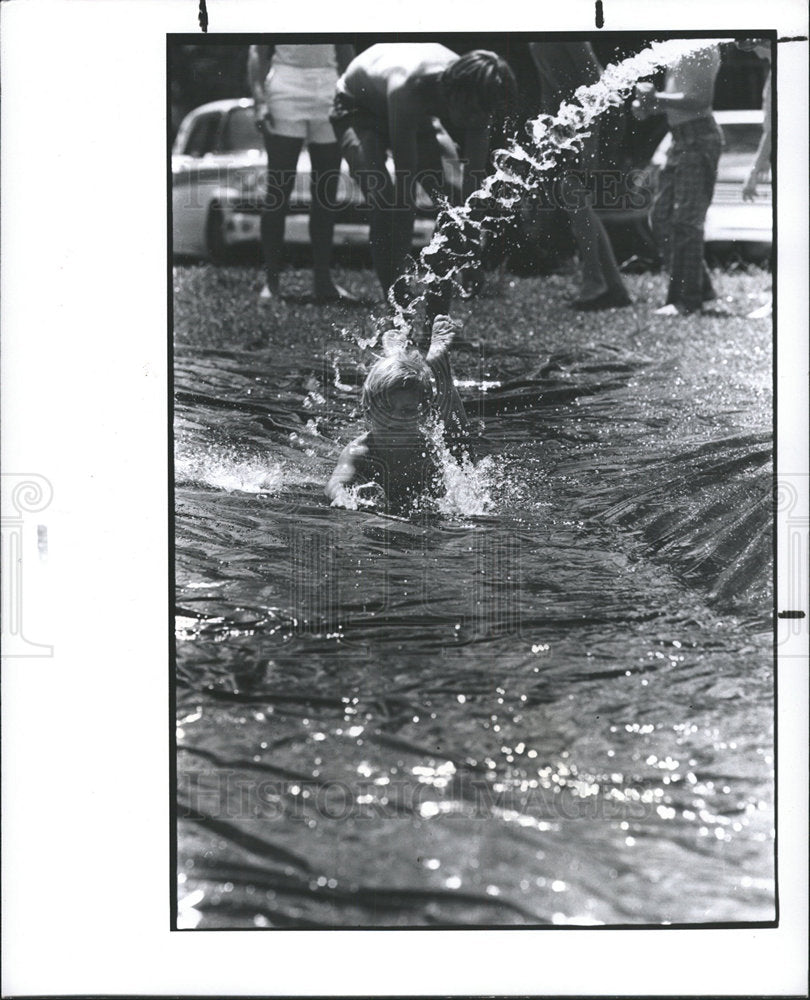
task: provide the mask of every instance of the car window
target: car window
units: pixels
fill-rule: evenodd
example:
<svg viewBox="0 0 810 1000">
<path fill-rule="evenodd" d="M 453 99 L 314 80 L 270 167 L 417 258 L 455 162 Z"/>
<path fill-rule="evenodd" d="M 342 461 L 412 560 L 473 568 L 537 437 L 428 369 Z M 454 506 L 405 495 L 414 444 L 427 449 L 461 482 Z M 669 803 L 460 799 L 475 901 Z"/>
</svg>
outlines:
<svg viewBox="0 0 810 1000">
<path fill-rule="evenodd" d="M 255 123 L 252 108 L 234 108 L 228 114 L 224 129 L 221 148 L 223 152 L 240 151 L 263 148 L 261 137 Z"/>
<path fill-rule="evenodd" d="M 762 124 L 754 122 L 755 123 L 727 123 L 722 126 L 725 142 L 726 151 L 730 153 L 751 154 L 752 156 L 756 153 L 762 133 Z"/>
<path fill-rule="evenodd" d="M 720 161 L 718 179 L 722 182 L 744 183 L 754 161 L 762 133 L 762 125 L 756 122 L 750 123 L 723 123 L 724 147 Z"/>
<path fill-rule="evenodd" d="M 216 112 L 200 115 L 194 122 L 184 148 L 185 155 L 199 157 L 213 151 L 216 141 L 221 114 Z"/>
</svg>

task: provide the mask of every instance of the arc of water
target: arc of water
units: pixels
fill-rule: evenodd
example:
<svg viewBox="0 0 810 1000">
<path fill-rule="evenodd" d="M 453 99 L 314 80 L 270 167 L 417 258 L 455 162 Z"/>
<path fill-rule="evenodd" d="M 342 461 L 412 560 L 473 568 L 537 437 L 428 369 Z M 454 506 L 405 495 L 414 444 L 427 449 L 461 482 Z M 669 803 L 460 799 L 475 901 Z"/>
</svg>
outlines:
<svg viewBox="0 0 810 1000">
<path fill-rule="evenodd" d="M 677 60 L 730 40 L 721 38 L 673 39 L 653 43 L 645 50 L 605 69 L 599 82 L 578 88 L 572 100 L 562 105 L 555 116 L 541 115 L 527 123 L 523 129 L 529 141 L 524 146 L 515 136 L 505 149 L 496 150 L 492 157 L 496 168 L 462 206 L 453 207 L 447 201 L 441 204 L 433 236 L 406 280 L 422 290 L 404 303 L 398 296 L 396 283 L 389 293 L 389 301 L 394 310 L 394 323 L 400 329 L 409 330 L 419 306 L 432 286 L 450 280 L 458 287 L 461 271 L 476 259 L 480 235 L 486 231 L 497 232 L 526 195 L 535 190 L 567 154 L 578 154 L 593 122 L 608 109 L 621 106 L 640 79 Z"/>
</svg>

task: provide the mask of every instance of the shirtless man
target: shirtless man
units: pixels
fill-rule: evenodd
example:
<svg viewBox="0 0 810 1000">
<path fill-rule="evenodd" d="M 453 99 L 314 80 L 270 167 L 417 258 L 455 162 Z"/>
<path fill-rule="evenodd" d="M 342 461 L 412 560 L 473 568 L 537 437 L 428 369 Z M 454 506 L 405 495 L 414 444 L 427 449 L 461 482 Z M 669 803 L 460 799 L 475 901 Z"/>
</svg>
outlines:
<svg viewBox="0 0 810 1000">
<path fill-rule="evenodd" d="M 650 83 L 637 84 L 633 110 L 635 117 L 641 120 L 658 113 L 666 113 L 672 137 L 652 214 L 652 225 L 670 275 L 667 304 L 656 312 L 674 316 L 700 311 L 703 303 L 716 297 L 704 259 L 704 223 L 713 193 L 722 143 L 722 134 L 712 114 L 714 85 L 720 65 L 720 52 L 715 44 L 684 56 L 667 69 L 664 91 L 657 92 Z"/>
<path fill-rule="evenodd" d="M 458 205 L 480 185 L 486 173 L 489 149 L 489 126 L 515 106 L 517 95 L 516 82 L 507 64 L 494 53 L 479 50 L 460 56 L 440 44 L 430 43 L 375 44 L 354 59 L 338 82 L 331 120 L 343 155 L 371 207 L 370 243 L 374 266 L 385 295 L 404 269 L 412 238 L 417 180 L 435 203 L 442 194 Z M 460 155 L 452 135 L 458 139 L 465 166 L 462 186 L 449 188 L 445 184 L 442 160 Z M 386 168 L 387 151 L 393 156 L 396 177 L 393 183 Z"/>
</svg>

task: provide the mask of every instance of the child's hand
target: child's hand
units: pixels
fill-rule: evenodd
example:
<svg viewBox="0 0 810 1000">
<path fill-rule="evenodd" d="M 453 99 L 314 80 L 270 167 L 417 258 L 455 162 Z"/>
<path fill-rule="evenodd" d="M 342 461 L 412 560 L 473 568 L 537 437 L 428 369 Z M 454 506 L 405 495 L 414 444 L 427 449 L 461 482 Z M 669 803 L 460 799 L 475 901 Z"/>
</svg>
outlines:
<svg viewBox="0 0 810 1000">
<path fill-rule="evenodd" d="M 434 338 L 438 335 L 445 336 L 452 339 L 454 335 L 462 329 L 462 323 L 458 320 L 444 314 L 440 314 L 434 318 L 432 332 Z"/>
<path fill-rule="evenodd" d="M 430 348 L 427 355 L 428 363 L 440 354 L 447 352 L 457 332 L 461 330 L 461 323 L 446 315 L 439 315 L 434 318 L 432 329 Z"/>
<path fill-rule="evenodd" d="M 381 485 L 375 481 L 371 481 L 366 483 L 360 484 L 353 488 L 358 504 L 365 506 L 372 506 L 385 500 L 385 493 Z"/>
</svg>

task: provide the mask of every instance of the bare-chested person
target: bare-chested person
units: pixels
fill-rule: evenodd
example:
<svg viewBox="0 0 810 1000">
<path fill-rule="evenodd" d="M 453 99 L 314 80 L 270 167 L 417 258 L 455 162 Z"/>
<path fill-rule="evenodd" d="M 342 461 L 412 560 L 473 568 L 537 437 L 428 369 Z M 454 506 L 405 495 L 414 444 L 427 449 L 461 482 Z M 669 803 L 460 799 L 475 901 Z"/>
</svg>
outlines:
<svg viewBox="0 0 810 1000">
<path fill-rule="evenodd" d="M 331 120 L 343 154 L 354 177 L 358 180 L 371 209 L 370 241 L 373 263 L 385 294 L 403 271 L 412 240 L 417 180 L 434 202 L 442 194 L 458 205 L 479 186 L 486 173 L 489 149 L 489 125 L 505 118 L 517 99 L 515 78 L 506 63 L 494 53 L 480 50 L 460 56 L 438 43 L 375 44 L 354 59 L 338 82 Z M 449 189 L 445 183 L 442 159 L 461 155 L 465 165 L 462 186 Z M 395 182 L 386 170 L 386 156 L 390 150 L 394 160 Z"/>
</svg>

